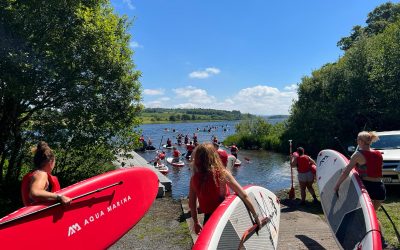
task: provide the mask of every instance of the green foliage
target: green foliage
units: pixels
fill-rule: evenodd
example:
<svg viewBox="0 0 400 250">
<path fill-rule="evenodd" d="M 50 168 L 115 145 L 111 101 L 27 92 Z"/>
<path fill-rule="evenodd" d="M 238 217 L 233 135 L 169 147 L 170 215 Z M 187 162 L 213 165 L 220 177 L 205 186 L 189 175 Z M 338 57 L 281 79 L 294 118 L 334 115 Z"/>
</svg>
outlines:
<svg viewBox="0 0 400 250">
<path fill-rule="evenodd" d="M 365 129 L 378 131 L 398 129 L 400 122 L 400 111 L 397 106 L 400 95 L 399 81 L 400 77 L 400 21 L 390 24 L 378 34 L 370 37 L 362 37 L 346 51 L 343 57 L 333 64 L 328 64 L 312 73 L 312 76 L 303 78 L 298 90 L 298 100 L 293 104 L 288 122 L 288 129 L 281 138 L 283 143 L 289 139 L 293 139 L 296 146 L 304 146 L 309 153 L 315 154 L 323 148 L 333 148 L 343 152 L 342 146 L 353 145 L 353 140 L 358 132 Z M 336 142 L 335 137 L 342 139 L 342 145 Z"/>
<path fill-rule="evenodd" d="M 195 121 L 210 121 L 235 120 L 248 119 L 254 117 L 254 115 L 247 114 L 243 114 L 239 111 L 229 111 L 209 109 L 178 109 L 156 108 L 145 108 L 141 114 L 144 123 L 166 122 Z"/>
<path fill-rule="evenodd" d="M 4 0 L 0 5 L 0 94 L 0 174 L 6 169 L 6 175 L 1 174 L 0 179 L 14 184 L 26 170 L 25 166 L 32 166 L 30 148 L 40 140 L 46 140 L 57 154 L 56 172 L 63 184 L 69 184 L 108 170 L 115 154 L 122 149 L 128 150 L 134 148 L 138 135 L 132 131 L 139 123 L 138 114 L 142 108 L 140 101 L 140 72 L 134 70 L 134 65 L 131 59 L 133 52 L 129 47 L 130 35 L 126 32 L 130 25 L 127 18 L 116 16 L 107 0 L 89 1 L 74 0 L 70 1 L 23 1 Z"/>
<path fill-rule="evenodd" d="M 250 120 L 244 120 L 236 125 L 236 134 L 227 137 L 224 141 L 224 145 L 229 145 L 236 144 L 238 147 L 246 149 L 258 149 L 262 148 L 268 150 L 279 150 L 281 145 L 280 141 L 280 137 L 283 133 L 285 129 L 284 123 L 278 123 L 274 125 L 269 124 L 266 120 L 260 117 L 255 118 Z"/>
<path fill-rule="evenodd" d="M 371 37 L 381 33 L 391 24 L 397 22 L 400 18 L 400 4 L 388 2 L 379 6 L 369 13 L 366 21 L 367 25 L 366 27 L 362 27 L 358 25 L 353 27 L 352 32 L 350 36 L 341 38 L 337 45 L 343 50 L 347 50 L 351 47 L 358 41 L 365 37 Z"/>
</svg>

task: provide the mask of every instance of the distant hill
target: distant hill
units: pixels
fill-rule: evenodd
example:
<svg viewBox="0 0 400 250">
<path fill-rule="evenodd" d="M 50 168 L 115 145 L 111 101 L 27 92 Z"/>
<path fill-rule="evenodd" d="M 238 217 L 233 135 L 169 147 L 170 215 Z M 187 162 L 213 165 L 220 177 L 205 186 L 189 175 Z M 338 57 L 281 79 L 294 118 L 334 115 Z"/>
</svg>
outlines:
<svg viewBox="0 0 400 250">
<path fill-rule="evenodd" d="M 290 116 L 288 115 L 270 115 L 268 116 L 263 116 L 263 118 L 268 119 L 286 119 Z"/>
<path fill-rule="evenodd" d="M 186 122 L 209 121 L 234 120 L 241 120 L 256 117 L 255 115 L 247 114 L 243 114 L 239 111 L 234 110 L 232 111 L 219 110 L 209 109 L 181 109 L 159 108 L 147 108 L 142 111 L 141 116 L 143 123 L 155 123 L 178 122 Z"/>
</svg>

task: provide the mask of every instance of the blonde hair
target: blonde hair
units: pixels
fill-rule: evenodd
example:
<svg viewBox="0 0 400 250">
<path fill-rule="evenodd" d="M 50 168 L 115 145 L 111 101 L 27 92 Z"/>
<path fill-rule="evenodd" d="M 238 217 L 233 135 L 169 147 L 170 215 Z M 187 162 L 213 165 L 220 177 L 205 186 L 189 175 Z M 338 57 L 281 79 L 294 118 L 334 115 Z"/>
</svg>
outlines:
<svg viewBox="0 0 400 250">
<path fill-rule="evenodd" d="M 225 168 L 221 160 L 217 151 L 212 143 L 202 143 L 197 146 L 193 152 L 194 158 L 192 164 L 195 174 L 196 172 L 203 173 L 211 173 L 213 177 L 215 182 L 217 183 L 216 177 L 218 173 L 219 181 L 222 182 L 225 180 Z"/>
<path fill-rule="evenodd" d="M 378 141 L 380 139 L 375 131 L 361 131 L 358 135 L 358 137 L 357 138 L 363 141 L 365 144 L 370 145 L 374 142 Z"/>
</svg>

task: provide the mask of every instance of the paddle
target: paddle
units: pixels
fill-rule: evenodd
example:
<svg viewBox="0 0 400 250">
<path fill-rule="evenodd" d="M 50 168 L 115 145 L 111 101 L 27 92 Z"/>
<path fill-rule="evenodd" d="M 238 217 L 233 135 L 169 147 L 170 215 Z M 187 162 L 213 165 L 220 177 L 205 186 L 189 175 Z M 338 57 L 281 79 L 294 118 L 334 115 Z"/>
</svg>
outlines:
<svg viewBox="0 0 400 250">
<path fill-rule="evenodd" d="M 289 192 L 289 199 L 294 199 L 295 197 L 295 192 L 293 184 L 293 169 L 291 165 L 290 164 L 291 172 L 291 188 Z M 290 148 L 290 158 L 292 155 L 292 140 L 289 140 Z"/>
<path fill-rule="evenodd" d="M 3 222 L 0 222 L 0 226 L 2 226 L 10 223 L 17 220 L 24 218 L 28 216 L 33 215 L 52 208 L 62 205 L 62 204 L 60 201 L 49 206 L 43 208 L 36 211 L 31 212 L 14 218 Z M 123 184 L 123 181 L 120 181 L 113 184 L 85 193 L 72 198 L 71 201 L 73 201 L 84 197 L 104 190 L 112 187 L 115 186 Z"/>
<path fill-rule="evenodd" d="M 381 207 L 384 212 L 387 216 L 393 227 L 397 238 L 399 243 L 400 243 L 400 235 L 394 223 L 384 207 L 383 206 L 382 204 Z"/>
<path fill-rule="evenodd" d="M 159 148 L 160 150 L 162 142 L 163 138 L 163 135 L 160 141 Z"/>
</svg>

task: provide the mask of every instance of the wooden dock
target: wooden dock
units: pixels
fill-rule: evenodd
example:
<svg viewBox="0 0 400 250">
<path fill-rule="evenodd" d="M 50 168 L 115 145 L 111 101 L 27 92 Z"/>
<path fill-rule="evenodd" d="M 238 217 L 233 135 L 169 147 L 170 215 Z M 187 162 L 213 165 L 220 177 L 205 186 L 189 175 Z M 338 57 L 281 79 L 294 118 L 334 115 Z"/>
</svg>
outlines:
<svg viewBox="0 0 400 250">
<path fill-rule="evenodd" d="M 144 167 L 150 169 L 156 173 L 158 177 L 159 181 L 159 188 L 157 196 L 157 198 L 163 197 L 165 196 L 165 192 L 171 191 L 172 189 L 172 182 L 163 174 L 157 170 L 154 166 L 150 164 L 142 157 L 138 154 L 133 151 L 126 154 L 128 156 L 125 156 L 117 155 L 117 160 L 113 162 L 114 165 L 119 168 L 134 167 Z"/>
</svg>

